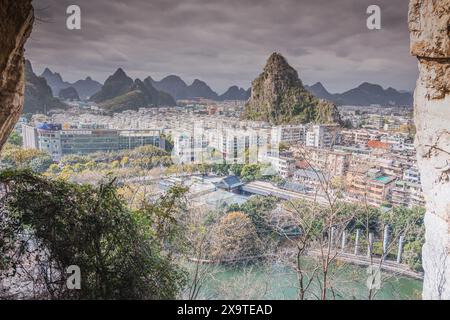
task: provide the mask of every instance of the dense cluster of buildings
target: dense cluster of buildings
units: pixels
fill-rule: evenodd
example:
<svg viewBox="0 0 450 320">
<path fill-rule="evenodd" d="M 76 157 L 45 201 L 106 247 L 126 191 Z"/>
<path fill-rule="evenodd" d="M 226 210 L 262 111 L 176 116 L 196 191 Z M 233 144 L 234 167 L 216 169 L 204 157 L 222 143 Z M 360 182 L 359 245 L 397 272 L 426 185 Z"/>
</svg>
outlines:
<svg viewBox="0 0 450 320">
<path fill-rule="evenodd" d="M 239 120 L 236 115 L 242 107 L 234 103 L 222 105 L 188 105 L 172 108 L 142 109 L 138 111 L 127 111 L 109 116 L 84 112 L 78 113 L 69 112 L 33 119 L 31 124 L 22 124 L 23 146 L 47 151 L 57 161 L 67 154 L 83 154 L 100 151 L 104 152 L 135 148 L 144 144 L 165 148 L 165 139 L 170 137 L 174 162 L 182 164 L 216 163 L 239 164 L 270 163 L 273 172 L 298 189 L 319 192 L 326 180 L 340 187 L 348 201 L 365 201 L 372 206 L 393 205 L 412 207 L 425 205 L 416 164 L 412 130 L 414 126 L 408 109 L 377 108 L 361 114 L 358 108 L 347 107 L 340 110 L 342 118 L 346 123 L 357 127 L 351 129 L 330 125 L 307 124 L 272 126 L 267 123 Z"/>
</svg>

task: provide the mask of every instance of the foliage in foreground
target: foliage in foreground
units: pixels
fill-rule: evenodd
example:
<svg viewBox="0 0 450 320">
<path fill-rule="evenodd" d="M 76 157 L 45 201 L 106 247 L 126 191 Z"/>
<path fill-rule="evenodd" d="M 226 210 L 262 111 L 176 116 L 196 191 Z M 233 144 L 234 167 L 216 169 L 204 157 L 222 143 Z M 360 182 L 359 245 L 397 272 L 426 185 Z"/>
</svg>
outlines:
<svg viewBox="0 0 450 320">
<path fill-rule="evenodd" d="M 33 259 L 36 267 L 31 282 L 41 288 L 33 293 L 32 298 L 75 299 L 174 299 L 185 282 L 185 275 L 162 250 L 161 242 L 156 233 L 148 231 L 152 221 L 160 220 L 157 212 L 147 210 L 136 213 L 127 208 L 123 200 L 117 196 L 114 180 L 98 186 L 78 185 L 59 180 L 50 180 L 28 171 L 2 171 L 0 175 L 2 194 L 0 205 L 0 280 L 17 276 Z M 81 270 L 81 290 L 67 290 L 65 269 L 71 265 L 78 265 Z M 179 192 L 169 193 L 167 197 L 180 197 Z M 170 216 L 171 207 L 167 207 L 164 213 L 165 217 Z M 143 215 L 146 217 L 145 229 L 140 221 Z M 173 204 L 175 200 L 165 199 L 166 203 Z"/>
</svg>

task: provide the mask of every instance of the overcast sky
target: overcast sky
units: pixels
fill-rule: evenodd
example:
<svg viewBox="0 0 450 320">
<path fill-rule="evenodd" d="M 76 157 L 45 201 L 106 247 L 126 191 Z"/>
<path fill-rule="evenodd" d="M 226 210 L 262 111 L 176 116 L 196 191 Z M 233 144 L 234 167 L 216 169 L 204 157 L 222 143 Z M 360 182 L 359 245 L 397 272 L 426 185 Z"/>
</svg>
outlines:
<svg viewBox="0 0 450 320">
<path fill-rule="evenodd" d="M 298 72 L 304 83 L 311 84 L 320 81 L 332 92 L 341 92 L 354 87 L 365 81 L 393 87 L 402 90 L 413 90 L 417 74 L 417 62 L 409 53 L 409 37 L 407 27 L 408 0 L 69 0 L 33 0 L 38 20 L 27 46 L 27 57 L 32 61 L 35 71 L 40 74 L 46 66 L 62 75 L 65 80 L 73 81 L 90 76 L 99 81 L 103 81 L 120 66 L 133 78 L 145 78 L 149 75 L 158 80 L 169 74 L 177 74 L 189 83 L 196 78 L 206 81 L 216 92 L 221 93 L 234 84 L 247 88 L 262 69 L 268 56 L 274 51 L 280 52 Z M 382 12 L 382 30 L 374 31 L 366 29 L 366 9 L 371 4 L 380 5 Z M 66 29 L 66 7 L 71 4 L 77 4 L 81 7 L 82 31 Z"/>
</svg>

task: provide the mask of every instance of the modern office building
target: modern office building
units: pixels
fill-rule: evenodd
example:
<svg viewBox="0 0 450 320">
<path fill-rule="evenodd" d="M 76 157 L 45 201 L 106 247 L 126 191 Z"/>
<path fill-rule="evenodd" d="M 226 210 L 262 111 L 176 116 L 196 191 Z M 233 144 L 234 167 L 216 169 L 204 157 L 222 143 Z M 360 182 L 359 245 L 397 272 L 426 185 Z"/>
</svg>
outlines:
<svg viewBox="0 0 450 320">
<path fill-rule="evenodd" d="M 44 123 L 34 127 L 27 125 L 22 125 L 23 144 L 24 148 L 33 148 L 48 152 L 53 157 L 55 161 L 59 161 L 64 155 L 73 154 L 87 154 L 97 152 L 109 152 L 121 150 L 133 149 L 140 146 L 151 145 L 162 148 L 165 147 L 164 139 L 161 138 L 159 130 L 121 130 L 100 128 L 94 125 L 83 125 L 77 128 L 71 127 L 64 127 L 59 124 L 52 124 Z"/>
</svg>

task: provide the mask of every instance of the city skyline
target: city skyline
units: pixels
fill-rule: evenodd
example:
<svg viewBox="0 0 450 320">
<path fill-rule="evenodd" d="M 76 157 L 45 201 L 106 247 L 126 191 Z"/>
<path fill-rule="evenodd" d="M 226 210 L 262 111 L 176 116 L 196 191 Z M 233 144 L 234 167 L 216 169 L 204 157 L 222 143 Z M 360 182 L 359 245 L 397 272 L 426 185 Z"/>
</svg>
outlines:
<svg viewBox="0 0 450 320">
<path fill-rule="evenodd" d="M 46 67 L 61 74 L 66 81 L 74 81 L 87 76 L 102 82 L 120 66 L 133 78 L 143 78 L 150 76 L 156 80 L 171 74 L 180 75 L 188 84 L 197 78 L 207 82 L 215 92 L 222 93 L 232 84 L 248 89 L 272 51 L 278 51 L 285 55 L 306 85 L 321 81 L 330 92 L 342 92 L 355 87 L 364 82 L 368 82 L 410 91 L 414 88 L 417 71 L 415 59 L 410 56 L 408 30 L 404 21 L 407 14 L 407 0 L 393 4 L 388 1 L 377 1 L 382 11 L 382 30 L 371 31 L 366 28 L 366 11 L 369 1 L 361 1 L 357 4 L 351 1 L 341 1 L 337 4 L 325 4 L 321 1 L 260 1 L 226 2 L 210 1 L 206 4 L 201 1 L 132 1 L 124 5 L 117 1 L 76 1 L 82 11 L 82 31 L 66 30 L 65 23 L 68 1 L 40 0 L 36 2 L 36 15 L 42 21 L 36 25 L 27 48 L 27 56 L 32 62 L 38 74 Z"/>
</svg>

